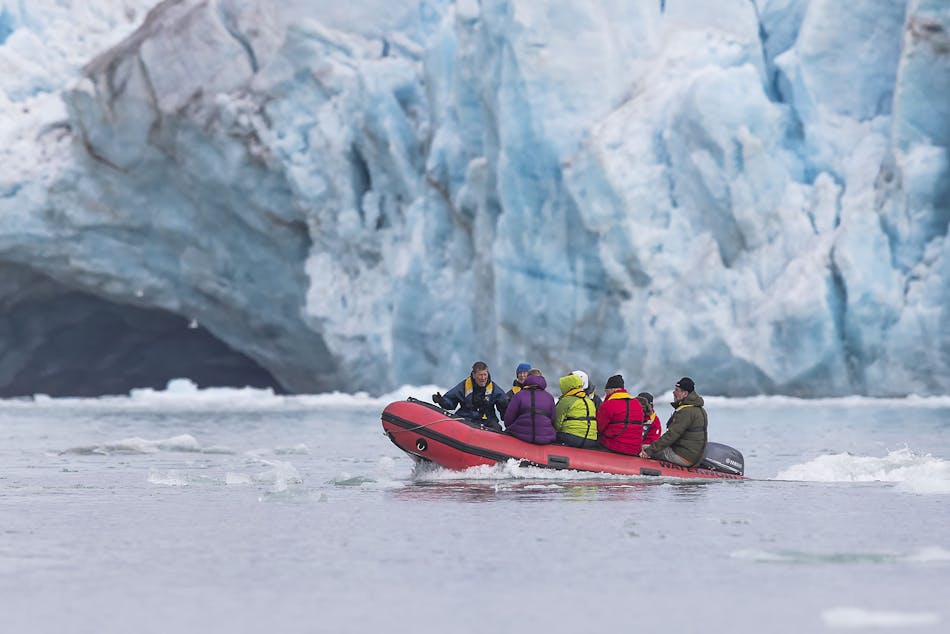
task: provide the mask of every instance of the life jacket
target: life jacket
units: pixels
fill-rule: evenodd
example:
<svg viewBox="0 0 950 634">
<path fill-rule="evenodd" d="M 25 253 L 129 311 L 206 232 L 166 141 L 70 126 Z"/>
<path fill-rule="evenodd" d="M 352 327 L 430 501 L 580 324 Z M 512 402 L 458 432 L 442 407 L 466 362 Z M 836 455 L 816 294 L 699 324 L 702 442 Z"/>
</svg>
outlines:
<svg viewBox="0 0 950 634">
<path fill-rule="evenodd" d="M 648 435 L 653 422 L 658 419 L 656 412 L 652 411 L 650 415 L 643 423 L 643 435 L 644 441 Z"/>
<path fill-rule="evenodd" d="M 689 404 L 683 404 L 678 406 L 674 403 L 670 404 L 674 406 L 674 410 L 667 422 L 667 428 L 673 420 L 675 413 L 683 409 L 691 407 L 695 407 L 695 405 Z"/>
<path fill-rule="evenodd" d="M 474 397 L 472 399 L 472 407 L 481 414 L 481 419 L 488 420 L 487 411 L 491 411 L 491 396 L 493 389 L 493 382 L 489 380 L 484 389 L 484 404 L 488 404 L 487 408 L 475 402 Z M 473 379 L 470 376 L 465 379 L 463 396 L 466 398 L 473 394 L 475 386 Z"/>
<path fill-rule="evenodd" d="M 616 438 L 623 435 L 627 430 L 628 426 L 632 423 L 639 425 L 645 425 L 640 421 L 630 421 L 630 404 L 633 399 L 627 392 L 615 392 L 608 397 L 607 400 L 625 400 L 626 410 L 623 420 L 610 421 L 604 431 L 604 438 Z M 616 433 L 608 435 L 608 430 L 610 430 L 612 425 L 619 425 L 622 424 L 623 428 Z M 645 437 L 649 428 L 649 423 L 642 429 Z"/>
<path fill-rule="evenodd" d="M 596 440 L 597 436 L 596 415 L 596 408 L 592 407 L 593 403 L 585 391 L 581 388 L 575 388 L 564 394 L 562 398 L 573 396 L 578 400 L 572 404 L 563 420 L 566 421 L 578 421 L 579 425 L 571 425 L 571 430 L 565 429 L 564 432 L 592 440 Z M 583 403 L 583 408 L 584 415 L 580 416 L 581 410 L 579 403 Z M 586 429 L 581 433 L 583 423 L 586 423 Z M 570 415 L 576 411 L 578 415 Z"/>
<path fill-rule="evenodd" d="M 534 445 L 536 441 L 536 432 L 537 428 L 536 419 L 536 414 L 543 414 L 547 416 L 548 412 L 535 407 L 535 399 L 537 391 L 541 388 L 537 386 L 526 386 L 524 389 L 529 391 L 530 397 L 530 408 L 526 411 L 530 414 L 531 426 L 531 441 Z M 525 410 L 520 410 L 519 415 L 525 412 Z"/>
</svg>

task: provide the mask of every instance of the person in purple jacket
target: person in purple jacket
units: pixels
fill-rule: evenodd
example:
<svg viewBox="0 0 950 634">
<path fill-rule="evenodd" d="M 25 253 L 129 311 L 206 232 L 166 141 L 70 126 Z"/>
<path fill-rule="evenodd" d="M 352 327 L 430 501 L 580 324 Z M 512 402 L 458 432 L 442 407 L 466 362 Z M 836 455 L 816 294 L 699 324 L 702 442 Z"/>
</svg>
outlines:
<svg viewBox="0 0 950 634">
<path fill-rule="evenodd" d="M 524 379 L 524 386 L 510 401 L 504 415 L 505 428 L 508 433 L 524 441 L 536 444 L 549 444 L 555 441 L 556 433 L 552 423 L 555 411 L 555 402 L 553 396 L 545 391 L 547 384 L 543 376 L 532 372 Z"/>
</svg>

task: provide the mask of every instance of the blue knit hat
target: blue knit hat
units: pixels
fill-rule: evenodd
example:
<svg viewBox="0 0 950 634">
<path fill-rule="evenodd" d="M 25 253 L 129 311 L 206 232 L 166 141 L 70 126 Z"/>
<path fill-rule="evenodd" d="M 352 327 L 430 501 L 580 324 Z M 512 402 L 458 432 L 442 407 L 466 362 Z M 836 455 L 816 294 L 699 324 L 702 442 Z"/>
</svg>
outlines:
<svg viewBox="0 0 950 634">
<path fill-rule="evenodd" d="M 527 372 L 531 369 L 531 365 L 523 362 L 518 365 L 516 369 L 516 374 L 522 372 Z"/>
</svg>

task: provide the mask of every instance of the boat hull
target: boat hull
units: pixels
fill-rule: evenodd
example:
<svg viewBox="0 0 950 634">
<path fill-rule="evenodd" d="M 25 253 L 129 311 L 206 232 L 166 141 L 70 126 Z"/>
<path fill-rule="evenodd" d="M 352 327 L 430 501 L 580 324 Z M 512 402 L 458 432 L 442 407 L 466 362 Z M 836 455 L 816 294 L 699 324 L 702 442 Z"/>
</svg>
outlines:
<svg viewBox="0 0 950 634">
<path fill-rule="evenodd" d="M 381 415 L 383 429 L 394 444 L 415 457 L 433 462 L 445 468 L 459 470 L 481 465 L 490 465 L 514 459 L 526 466 L 639 476 L 710 479 L 744 479 L 743 476 L 700 468 L 687 468 L 667 462 L 636 457 L 603 450 L 582 449 L 559 445 L 537 445 L 525 442 L 507 434 L 486 429 L 450 415 L 436 406 L 414 400 L 392 402 Z"/>
</svg>

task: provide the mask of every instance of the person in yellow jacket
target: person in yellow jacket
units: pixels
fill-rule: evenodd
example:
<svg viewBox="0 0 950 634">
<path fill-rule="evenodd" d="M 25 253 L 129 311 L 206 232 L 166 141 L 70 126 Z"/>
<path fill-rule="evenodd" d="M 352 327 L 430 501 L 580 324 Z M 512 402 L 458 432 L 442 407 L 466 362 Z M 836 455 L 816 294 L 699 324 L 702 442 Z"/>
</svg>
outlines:
<svg viewBox="0 0 950 634">
<path fill-rule="evenodd" d="M 557 441 L 568 446 L 583 448 L 598 448 L 596 416 L 596 407 L 593 401 L 583 389 L 583 379 L 577 375 L 571 374 L 559 379 L 559 384 L 562 394 L 556 405 L 553 425 L 557 433 Z"/>
</svg>

